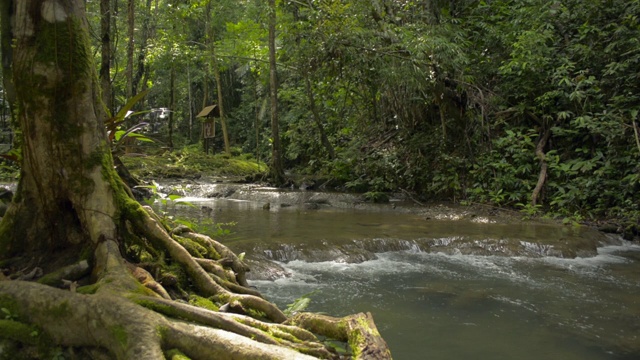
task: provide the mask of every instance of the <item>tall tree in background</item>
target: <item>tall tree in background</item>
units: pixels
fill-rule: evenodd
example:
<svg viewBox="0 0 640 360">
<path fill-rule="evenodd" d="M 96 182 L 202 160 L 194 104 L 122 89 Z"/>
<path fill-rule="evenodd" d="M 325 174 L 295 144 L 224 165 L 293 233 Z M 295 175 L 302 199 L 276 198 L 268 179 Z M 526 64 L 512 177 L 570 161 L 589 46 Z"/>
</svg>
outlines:
<svg viewBox="0 0 640 360">
<path fill-rule="evenodd" d="M 135 38 L 135 0 L 128 0 L 127 7 L 127 33 L 128 37 L 127 42 L 126 73 L 125 72 L 126 81 L 126 95 L 127 99 L 133 98 L 134 94 L 133 72 L 134 62 Z"/>
<path fill-rule="evenodd" d="M 146 77 L 148 77 L 149 71 L 148 67 L 146 63 L 146 58 L 148 50 L 149 40 L 152 37 L 156 19 L 151 9 L 152 7 L 152 0 L 146 0 L 142 20 L 142 28 L 141 30 L 139 50 L 136 63 L 136 70 L 133 76 L 132 84 L 133 88 L 133 93 L 134 95 L 147 89 Z M 156 1 L 156 13 L 157 11 L 157 0 Z"/>
<path fill-rule="evenodd" d="M 215 35 L 214 28 L 211 22 L 211 0 L 209 0 L 206 5 L 205 14 L 206 18 L 205 23 L 206 32 L 205 36 L 207 45 L 210 52 L 210 62 L 213 72 L 214 78 L 216 82 L 218 104 L 221 125 L 223 133 L 223 139 L 226 153 L 230 155 L 231 154 L 229 138 L 224 103 L 224 95 L 223 91 L 219 65 L 219 61 L 216 54 Z"/>
<path fill-rule="evenodd" d="M 275 0 L 269 0 L 269 6 L 268 27 L 269 35 L 268 39 L 269 53 L 269 73 L 270 95 L 272 147 L 271 175 L 271 180 L 278 185 L 284 183 L 284 172 L 278 120 L 278 99 L 277 90 L 278 86 L 276 56 L 276 9 Z"/>
</svg>

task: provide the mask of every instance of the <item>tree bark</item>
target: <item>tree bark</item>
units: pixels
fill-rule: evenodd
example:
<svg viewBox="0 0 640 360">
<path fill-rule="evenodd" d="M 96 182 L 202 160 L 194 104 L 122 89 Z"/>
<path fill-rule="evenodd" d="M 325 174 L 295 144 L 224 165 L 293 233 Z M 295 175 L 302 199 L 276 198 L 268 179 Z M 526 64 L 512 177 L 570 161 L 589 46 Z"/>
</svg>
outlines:
<svg viewBox="0 0 640 360">
<path fill-rule="evenodd" d="M 16 3 L 14 16 L 16 20 L 13 75 L 16 80 L 20 127 L 25 131 L 20 184 L 17 193 L 18 202 L 10 209 L 15 226 L 3 235 L 24 238 L 25 242 L 9 242 L 11 252 L 24 250 L 39 251 L 54 250 L 65 245 L 80 244 L 85 234 L 76 226 L 60 226 L 64 224 L 80 224 L 87 232 L 92 242 L 97 243 L 100 238 L 115 239 L 116 231 L 113 221 L 116 211 L 113 189 L 102 178 L 102 171 L 110 152 L 103 123 L 105 115 L 99 103 L 99 91 L 93 82 L 94 70 L 87 36 L 83 28 L 86 24 L 82 7 L 71 3 L 68 9 L 52 1 L 43 3 L 39 17 L 34 19 L 29 10 L 34 1 L 22 1 Z M 23 23 L 37 23 L 35 31 L 25 26 L 19 27 Z"/>
<path fill-rule="evenodd" d="M 551 129 L 546 129 L 542 135 L 536 147 L 535 153 L 536 157 L 540 162 L 540 170 L 536 186 L 533 191 L 531 197 L 531 203 L 534 207 L 538 205 L 539 199 L 540 194 L 544 186 L 547 177 L 548 165 L 545 159 L 544 149 L 550 137 L 551 133 Z"/>
</svg>

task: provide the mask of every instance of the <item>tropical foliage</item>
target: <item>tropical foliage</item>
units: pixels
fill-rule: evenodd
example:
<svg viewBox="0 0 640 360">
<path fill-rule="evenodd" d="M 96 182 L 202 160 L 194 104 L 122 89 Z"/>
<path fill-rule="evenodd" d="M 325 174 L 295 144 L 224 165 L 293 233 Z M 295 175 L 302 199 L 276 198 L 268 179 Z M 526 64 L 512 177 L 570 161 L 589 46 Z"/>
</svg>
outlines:
<svg viewBox="0 0 640 360">
<path fill-rule="evenodd" d="M 450 199 L 544 210 L 567 216 L 601 215 L 618 216 L 640 212 L 640 19 L 640 1 L 528 0 L 517 1 L 367 0 L 276 0 L 279 121 L 285 168 L 322 177 L 349 190 L 374 193 L 402 189 L 424 198 Z M 199 142 L 202 124 L 195 115 L 206 105 L 219 101 L 216 79 L 220 84 L 231 145 L 269 163 L 274 136 L 270 130 L 268 24 L 273 10 L 262 0 L 131 0 L 135 8 L 133 39 L 129 37 L 126 2 L 107 2 L 112 15 L 110 84 L 113 97 L 108 106 L 113 114 L 138 92 L 151 89 L 135 110 L 171 108 L 171 122 L 162 124 L 162 134 L 175 149 Z M 94 36 L 95 55 L 100 57 L 100 1 L 86 1 Z M 134 44 L 133 55 L 126 53 L 128 43 Z"/>
</svg>

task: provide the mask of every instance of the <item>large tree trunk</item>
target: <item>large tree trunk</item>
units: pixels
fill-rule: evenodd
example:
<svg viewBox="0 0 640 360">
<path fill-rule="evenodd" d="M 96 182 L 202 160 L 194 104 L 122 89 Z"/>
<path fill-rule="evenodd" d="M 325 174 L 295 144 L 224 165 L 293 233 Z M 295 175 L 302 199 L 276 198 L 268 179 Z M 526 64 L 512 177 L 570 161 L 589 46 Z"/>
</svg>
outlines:
<svg viewBox="0 0 640 360">
<path fill-rule="evenodd" d="M 101 238 L 116 239 L 117 233 L 114 222 L 117 210 L 114 191 L 109 183 L 103 179 L 103 169 L 110 165 L 110 149 L 107 143 L 103 121 L 105 115 L 98 103 L 99 90 L 94 82 L 95 71 L 84 26 L 82 9 L 74 5 L 71 11 L 53 1 L 48 1 L 39 6 L 33 1 L 21 1 L 16 3 L 14 36 L 13 73 L 16 85 L 20 126 L 23 130 L 23 160 L 16 204 L 10 210 L 14 226 L 3 234 L 2 244 L 12 253 L 19 251 L 50 251 L 70 245 L 81 244 L 86 234 L 95 245 Z M 30 7 L 41 8 L 40 18 L 32 19 Z M 8 242 L 7 236 L 25 240 Z M 22 24 L 34 24 L 35 29 Z"/>
<path fill-rule="evenodd" d="M 352 358 L 383 359 L 391 357 L 369 316 L 361 314 L 342 319 L 332 319 L 311 314 L 290 319 L 279 309 L 247 285 L 244 274 L 248 269 L 242 260 L 220 243 L 181 226 L 170 230 L 152 211 L 136 202 L 115 172 L 103 123 L 105 116 L 102 110 L 82 0 L 20 0 L 13 9 L 15 29 L 14 68 L 19 119 L 24 135 L 21 178 L 16 195 L 0 225 L 0 267 L 10 269 L 11 273 L 0 273 L 0 307 L 11 315 L 0 320 L 0 347 L 6 351 L 23 351 L 15 358 L 28 358 L 39 352 L 39 358 L 52 358 L 46 347 L 63 346 L 67 355 L 80 358 L 161 359 L 183 353 L 193 359 L 292 359 L 339 358 L 315 334 L 331 337 L 349 344 Z M 187 304 L 184 300 L 194 300 L 208 308 Z M 45 272 L 41 278 L 37 270 Z"/>
</svg>

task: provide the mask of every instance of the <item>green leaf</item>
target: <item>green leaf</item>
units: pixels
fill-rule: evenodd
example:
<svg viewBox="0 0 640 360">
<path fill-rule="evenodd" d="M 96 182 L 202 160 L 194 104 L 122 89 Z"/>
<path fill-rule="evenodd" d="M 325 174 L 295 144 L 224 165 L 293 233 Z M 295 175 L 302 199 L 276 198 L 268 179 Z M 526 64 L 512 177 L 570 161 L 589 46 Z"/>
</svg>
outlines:
<svg viewBox="0 0 640 360">
<path fill-rule="evenodd" d="M 131 109 L 134 105 L 147 95 L 151 89 L 147 89 L 137 94 L 133 97 L 127 101 L 127 102 L 120 110 L 116 115 L 115 118 L 118 122 L 124 120 L 127 114 Z"/>
</svg>

